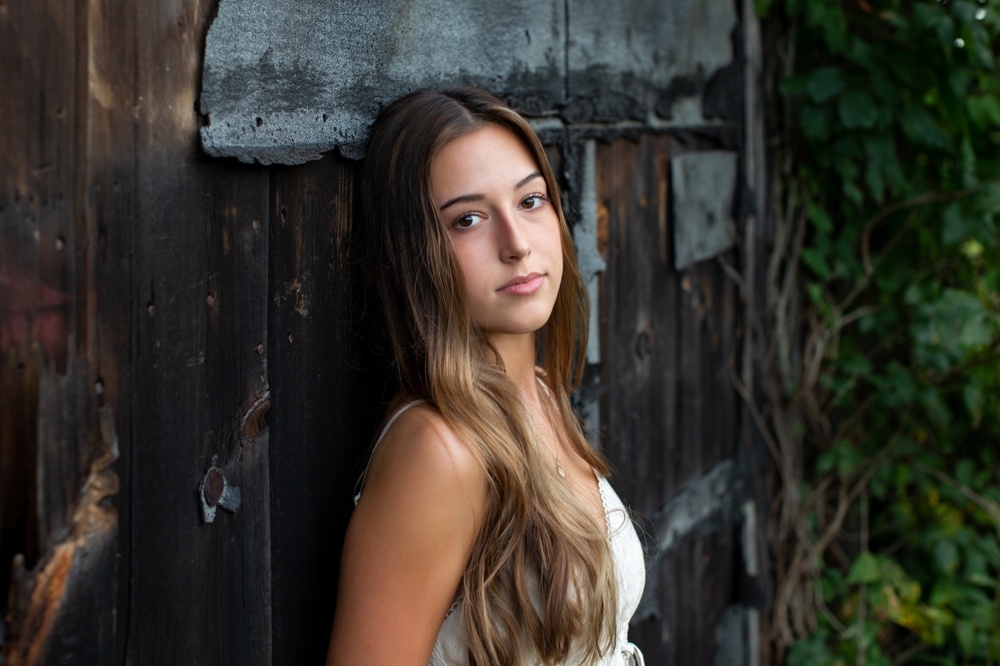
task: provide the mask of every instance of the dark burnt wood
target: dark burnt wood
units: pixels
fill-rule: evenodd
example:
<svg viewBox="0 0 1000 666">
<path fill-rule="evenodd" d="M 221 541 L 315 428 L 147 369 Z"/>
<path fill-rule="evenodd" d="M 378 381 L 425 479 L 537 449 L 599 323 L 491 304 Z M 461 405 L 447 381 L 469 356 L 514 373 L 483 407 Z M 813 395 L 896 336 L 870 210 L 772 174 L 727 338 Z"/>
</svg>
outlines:
<svg viewBox="0 0 1000 666">
<path fill-rule="evenodd" d="M 358 458 L 367 445 L 367 437 L 358 434 L 359 415 L 370 409 L 371 400 L 358 387 L 359 347 L 365 343 L 351 334 L 353 281 L 348 258 L 351 225 L 354 167 L 331 156 L 298 168 L 273 168 L 271 180 L 270 236 L 272 245 L 269 358 L 272 391 L 271 438 L 274 618 L 275 660 L 291 663 L 321 663 L 325 655 L 332 618 L 343 535 L 350 512 Z"/>
</svg>

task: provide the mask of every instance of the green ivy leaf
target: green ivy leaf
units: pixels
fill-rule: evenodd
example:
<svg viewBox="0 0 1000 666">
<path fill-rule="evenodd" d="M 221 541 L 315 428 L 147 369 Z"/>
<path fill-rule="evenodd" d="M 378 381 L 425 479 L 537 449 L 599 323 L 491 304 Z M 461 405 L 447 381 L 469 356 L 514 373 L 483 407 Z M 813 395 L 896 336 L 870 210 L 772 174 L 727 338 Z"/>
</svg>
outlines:
<svg viewBox="0 0 1000 666">
<path fill-rule="evenodd" d="M 873 195 L 881 203 L 881 192 L 882 184 L 887 182 L 898 187 L 905 185 L 906 180 L 897 155 L 895 142 L 891 135 L 877 135 L 865 142 L 865 151 L 868 158 L 868 168 L 866 172 L 866 180 Z M 873 183 L 877 178 L 878 187 Z"/>
<path fill-rule="evenodd" d="M 806 81 L 805 90 L 810 99 L 820 103 L 828 101 L 840 93 L 844 86 L 844 82 L 839 69 L 832 67 L 823 67 L 813 72 Z"/>
<path fill-rule="evenodd" d="M 807 292 L 810 298 L 810 301 L 815 305 L 821 307 L 825 306 L 825 299 L 822 287 L 819 283 L 812 282 L 807 285 Z"/>
<path fill-rule="evenodd" d="M 965 97 L 968 91 L 972 78 L 972 74 L 969 69 L 956 67 L 951 67 L 948 72 L 948 80 L 950 91 L 957 97 Z"/>
<path fill-rule="evenodd" d="M 966 99 L 966 105 L 969 117 L 979 130 L 986 130 L 992 127 L 1000 127 L 1000 100 L 994 95 L 985 94 L 983 95 L 971 96 Z"/>
<path fill-rule="evenodd" d="M 961 329 L 958 341 L 961 348 L 968 353 L 977 351 L 985 347 L 992 342 L 994 336 L 995 328 L 994 322 L 989 318 L 984 311 L 965 322 Z"/>
<path fill-rule="evenodd" d="M 879 559 L 871 552 L 865 551 L 858 556 L 850 569 L 847 580 L 848 584 L 855 585 L 872 583 L 880 581 L 882 577 Z"/>
<path fill-rule="evenodd" d="M 833 223 L 827 211 L 823 208 L 814 202 L 810 202 L 808 206 L 807 213 L 808 218 L 815 228 L 819 231 L 825 233 L 831 233 L 833 230 Z"/>
<path fill-rule="evenodd" d="M 961 620 L 956 623 L 955 631 L 958 642 L 963 654 L 968 657 L 973 656 L 975 651 L 976 633 L 976 627 L 970 622 Z"/>
<path fill-rule="evenodd" d="M 841 121 L 846 128 L 851 129 L 861 128 L 870 129 L 874 127 L 878 119 L 879 113 L 874 100 L 867 91 L 856 88 L 852 88 L 841 96 L 838 103 L 838 110 Z"/>
<path fill-rule="evenodd" d="M 975 198 L 975 205 L 976 209 L 984 213 L 993 215 L 994 214 L 1000 213 L 1000 181 L 993 181 L 984 185 Z"/>
<path fill-rule="evenodd" d="M 950 411 L 948 408 L 939 391 L 932 388 L 927 388 L 920 397 L 924 408 L 924 412 L 931 424 L 935 426 L 941 431 L 945 431 L 951 419 Z"/>
<path fill-rule="evenodd" d="M 806 247 L 801 252 L 801 259 L 810 270 L 818 277 L 825 280 L 830 277 L 831 272 L 827 260 L 826 253 L 823 249 L 816 247 Z"/>
<path fill-rule="evenodd" d="M 825 106 L 818 106 L 805 104 L 800 113 L 800 121 L 804 134 L 806 138 L 814 141 L 823 141 L 829 138 L 831 132 L 832 122 L 832 115 L 830 109 Z"/>
<path fill-rule="evenodd" d="M 941 540 L 935 545 L 934 550 L 935 560 L 939 568 L 947 574 L 952 575 L 957 571 L 960 561 L 958 549 L 952 540 Z"/>
<path fill-rule="evenodd" d="M 868 189 L 875 201 L 881 204 L 884 200 L 885 184 L 882 172 L 874 161 L 869 161 L 865 173 L 865 182 L 868 187 Z"/>
<path fill-rule="evenodd" d="M 892 479 L 892 465 L 888 463 L 882 463 L 877 468 L 870 481 L 871 491 L 872 497 L 876 499 L 884 499 L 888 493 Z"/>
<path fill-rule="evenodd" d="M 948 136 L 941 128 L 924 107 L 910 104 L 905 109 L 902 115 L 901 122 L 903 131 L 907 138 L 920 145 L 946 150 L 951 149 L 951 143 Z"/>
<path fill-rule="evenodd" d="M 788 659 L 788 666 L 815 666 L 819 665 L 834 666 L 846 666 L 846 662 L 842 659 L 838 659 L 828 646 L 829 634 L 828 630 L 822 628 L 807 639 L 796 641 L 789 650 Z"/>
<path fill-rule="evenodd" d="M 994 579 L 983 573 L 973 573 L 968 576 L 969 582 L 980 587 L 991 590 L 994 589 L 996 584 Z"/>
<path fill-rule="evenodd" d="M 973 478 L 975 471 L 975 465 L 972 459 L 966 458 L 962 458 L 956 463 L 954 476 L 959 483 L 970 486 L 974 483 Z"/>
<path fill-rule="evenodd" d="M 840 368 L 848 375 L 861 375 L 866 376 L 872 374 L 872 365 L 870 360 L 865 356 L 858 354 L 849 355 L 845 354 L 839 364 Z"/>
<path fill-rule="evenodd" d="M 942 234 L 941 239 L 943 244 L 951 246 L 959 244 L 965 241 L 969 235 L 969 229 L 966 218 L 961 207 L 958 203 L 953 202 L 946 207 L 942 217 Z"/>
<path fill-rule="evenodd" d="M 818 458 L 816 465 L 816 471 L 819 476 L 824 476 L 833 470 L 837 462 L 837 455 L 835 451 L 832 450 L 823 452 Z"/>
</svg>

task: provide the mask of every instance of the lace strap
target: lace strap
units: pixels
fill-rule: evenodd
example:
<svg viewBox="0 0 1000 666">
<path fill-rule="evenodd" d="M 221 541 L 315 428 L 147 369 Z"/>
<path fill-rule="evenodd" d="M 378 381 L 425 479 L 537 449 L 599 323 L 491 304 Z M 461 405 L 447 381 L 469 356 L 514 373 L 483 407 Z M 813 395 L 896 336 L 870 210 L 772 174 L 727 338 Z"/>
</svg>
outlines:
<svg viewBox="0 0 1000 666">
<path fill-rule="evenodd" d="M 645 662 L 643 654 L 635 644 L 631 643 L 626 643 L 622 650 L 622 656 L 628 666 L 645 666 Z"/>
<path fill-rule="evenodd" d="M 395 412 L 392 415 L 383 428 L 373 447 L 367 463 L 358 481 L 356 488 L 357 492 L 354 496 L 354 503 L 356 506 L 360 499 L 363 485 L 375 451 L 391 427 L 400 416 L 406 411 L 414 406 L 425 402 L 425 400 L 419 399 L 410 402 L 404 405 Z"/>
</svg>

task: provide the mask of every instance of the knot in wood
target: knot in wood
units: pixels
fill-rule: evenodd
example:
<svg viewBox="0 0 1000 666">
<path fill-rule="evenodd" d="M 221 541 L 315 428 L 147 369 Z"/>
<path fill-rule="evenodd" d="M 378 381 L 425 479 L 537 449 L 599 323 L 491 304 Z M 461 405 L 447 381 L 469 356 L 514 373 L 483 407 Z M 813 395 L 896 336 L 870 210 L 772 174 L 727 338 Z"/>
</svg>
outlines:
<svg viewBox="0 0 1000 666">
<path fill-rule="evenodd" d="M 258 436 L 268 428 L 265 420 L 265 416 L 270 407 L 270 393 L 268 389 L 259 394 L 244 414 L 240 423 L 240 433 L 244 439 L 251 440 Z"/>
</svg>

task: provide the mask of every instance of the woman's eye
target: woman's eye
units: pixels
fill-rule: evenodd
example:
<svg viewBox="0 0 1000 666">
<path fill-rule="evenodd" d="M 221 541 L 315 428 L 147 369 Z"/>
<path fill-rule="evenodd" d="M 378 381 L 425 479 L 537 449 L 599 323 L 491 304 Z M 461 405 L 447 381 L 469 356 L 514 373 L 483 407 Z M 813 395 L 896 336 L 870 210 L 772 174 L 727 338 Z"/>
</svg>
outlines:
<svg viewBox="0 0 1000 666">
<path fill-rule="evenodd" d="M 483 216 L 477 213 L 465 213 L 458 217 L 453 223 L 453 227 L 462 229 L 474 227 L 483 221 Z"/>
<path fill-rule="evenodd" d="M 522 207 L 529 210 L 535 209 L 541 207 L 549 199 L 544 195 L 536 193 L 529 195 L 524 199 L 522 201 Z"/>
</svg>

